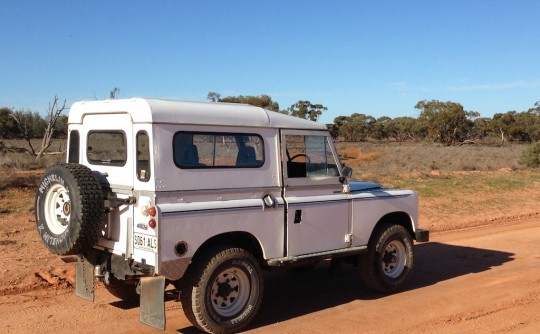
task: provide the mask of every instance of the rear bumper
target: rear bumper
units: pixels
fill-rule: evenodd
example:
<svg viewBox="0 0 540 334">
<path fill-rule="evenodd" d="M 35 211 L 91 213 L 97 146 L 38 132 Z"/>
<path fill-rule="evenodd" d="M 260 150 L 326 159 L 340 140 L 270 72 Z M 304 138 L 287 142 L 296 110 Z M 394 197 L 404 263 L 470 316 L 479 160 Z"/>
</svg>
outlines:
<svg viewBox="0 0 540 334">
<path fill-rule="evenodd" d="M 429 240 L 429 230 L 423 229 L 417 229 L 415 233 L 415 238 L 417 242 L 428 242 Z"/>
</svg>

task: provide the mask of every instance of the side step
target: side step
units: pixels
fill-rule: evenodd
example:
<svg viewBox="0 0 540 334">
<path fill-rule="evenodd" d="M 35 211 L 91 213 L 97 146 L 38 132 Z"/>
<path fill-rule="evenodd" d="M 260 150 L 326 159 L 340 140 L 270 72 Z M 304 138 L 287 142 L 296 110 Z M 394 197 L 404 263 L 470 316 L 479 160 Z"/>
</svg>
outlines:
<svg viewBox="0 0 540 334">
<path fill-rule="evenodd" d="M 305 261 L 322 260 L 360 254 L 367 252 L 367 246 L 363 246 L 359 246 L 348 248 L 329 251 L 308 254 L 297 256 L 286 257 L 278 258 L 271 259 L 267 261 L 267 264 L 274 267 L 287 265 L 295 263 L 299 263 Z"/>
</svg>

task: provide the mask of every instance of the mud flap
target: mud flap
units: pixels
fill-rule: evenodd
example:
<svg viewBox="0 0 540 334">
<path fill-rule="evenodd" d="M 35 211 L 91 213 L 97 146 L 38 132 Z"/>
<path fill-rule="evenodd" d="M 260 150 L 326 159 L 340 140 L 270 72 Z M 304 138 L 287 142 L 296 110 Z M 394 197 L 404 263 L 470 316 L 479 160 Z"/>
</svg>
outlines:
<svg viewBox="0 0 540 334">
<path fill-rule="evenodd" d="M 141 322 L 157 329 L 164 330 L 166 321 L 164 297 L 165 293 L 165 276 L 157 276 L 155 277 L 145 277 L 140 279 L 140 285 L 141 289 L 140 296 L 140 320 Z"/>
<path fill-rule="evenodd" d="M 94 266 L 83 256 L 78 256 L 78 259 L 76 267 L 76 295 L 81 298 L 90 301 L 94 302 Z"/>
</svg>

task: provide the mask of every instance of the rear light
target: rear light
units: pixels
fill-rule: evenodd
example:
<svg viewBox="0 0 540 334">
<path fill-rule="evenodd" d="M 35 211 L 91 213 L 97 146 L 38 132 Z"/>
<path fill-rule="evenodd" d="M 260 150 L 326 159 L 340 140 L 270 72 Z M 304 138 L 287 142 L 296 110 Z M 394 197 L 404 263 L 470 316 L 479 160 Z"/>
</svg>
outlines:
<svg viewBox="0 0 540 334">
<path fill-rule="evenodd" d="M 151 207 L 149 203 L 148 205 L 141 206 L 140 210 L 142 215 L 147 216 L 155 217 L 157 213 L 157 211 L 156 207 L 152 206 Z"/>
<path fill-rule="evenodd" d="M 140 226 L 139 225 L 143 226 L 143 227 L 139 227 L 145 230 L 149 227 L 152 229 L 156 229 L 157 225 L 157 221 L 156 219 L 157 213 L 157 209 L 154 205 L 153 207 L 151 201 L 149 201 L 144 205 L 140 207 L 140 211 L 143 216 L 149 217 L 147 224 L 142 223 L 136 226 Z"/>
</svg>

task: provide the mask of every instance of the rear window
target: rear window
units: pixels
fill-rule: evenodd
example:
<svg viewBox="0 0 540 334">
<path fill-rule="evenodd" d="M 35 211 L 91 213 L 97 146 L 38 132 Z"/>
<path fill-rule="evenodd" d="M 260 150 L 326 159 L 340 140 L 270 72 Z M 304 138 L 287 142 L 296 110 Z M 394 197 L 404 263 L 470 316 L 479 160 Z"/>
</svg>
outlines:
<svg viewBox="0 0 540 334">
<path fill-rule="evenodd" d="M 124 166 L 127 160 L 126 134 L 122 131 L 93 131 L 88 134 L 87 143 L 87 158 L 89 163 L 99 165 Z"/>
<path fill-rule="evenodd" d="M 184 169 L 211 168 L 260 168 L 264 163 L 264 144 L 263 139 L 259 135 L 253 134 L 217 133 L 185 132 L 179 132 L 175 134 L 173 142 L 174 161 L 177 166 Z"/>
<path fill-rule="evenodd" d="M 79 151 L 80 139 L 78 130 L 74 130 L 70 132 L 69 139 L 68 163 L 78 163 L 79 161 Z"/>
</svg>

